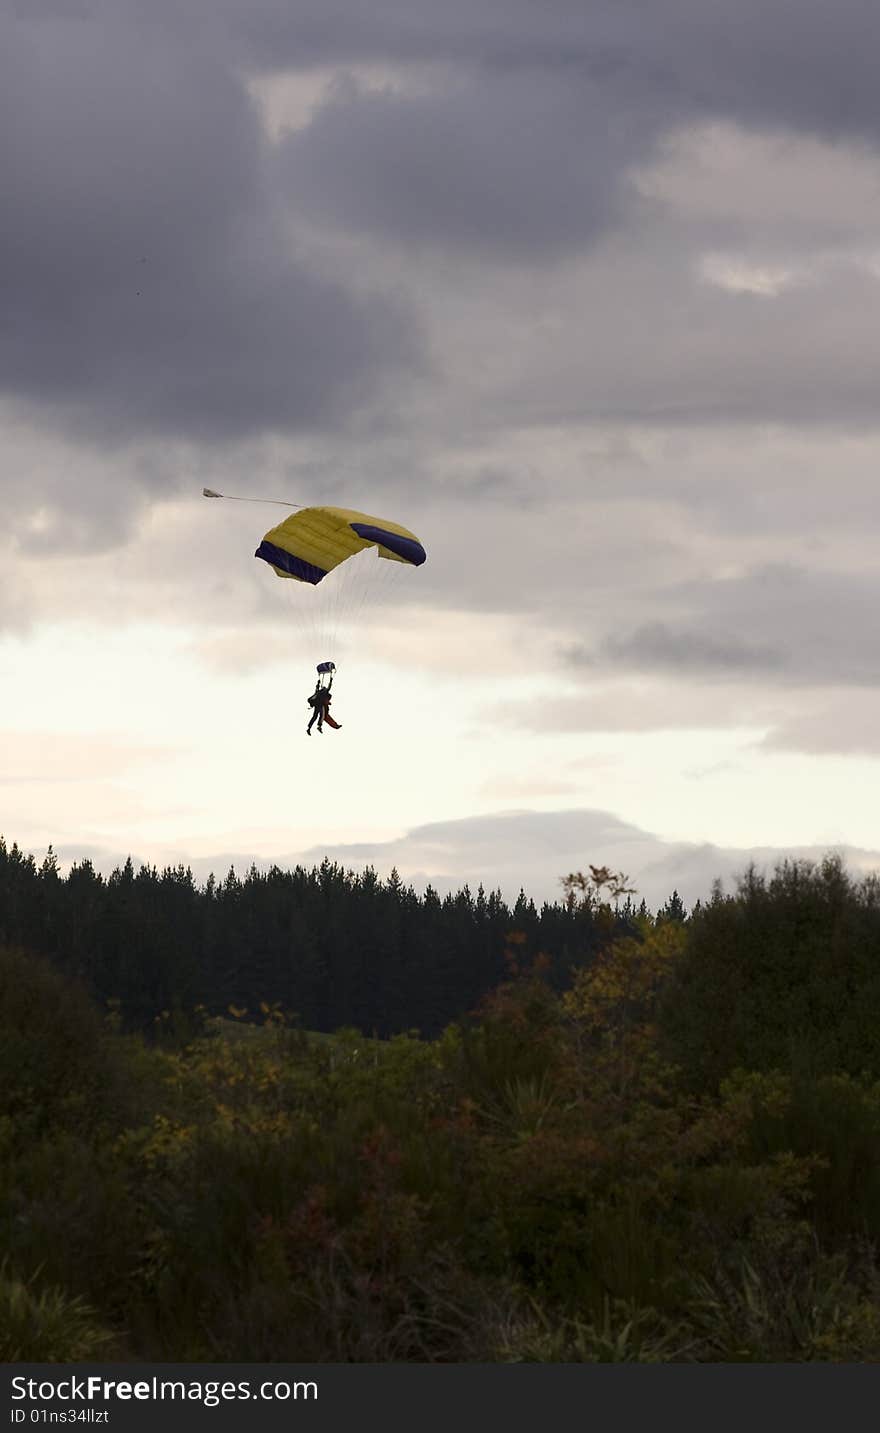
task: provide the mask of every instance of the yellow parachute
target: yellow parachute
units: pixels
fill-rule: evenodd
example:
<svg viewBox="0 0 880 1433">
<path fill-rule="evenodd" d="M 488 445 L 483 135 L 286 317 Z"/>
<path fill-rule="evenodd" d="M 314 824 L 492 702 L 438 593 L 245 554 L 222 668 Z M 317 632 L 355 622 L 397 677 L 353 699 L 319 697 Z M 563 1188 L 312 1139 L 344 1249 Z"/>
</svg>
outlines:
<svg viewBox="0 0 880 1433">
<path fill-rule="evenodd" d="M 316 585 L 343 562 L 374 545 L 379 557 L 415 566 L 425 563 L 426 553 L 415 534 L 398 524 L 357 511 L 327 506 L 315 506 L 300 510 L 266 533 L 254 555 L 272 565 L 278 576 Z"/>
<path fill-rule="evenodd" d="M 299 508 L 265 534 L 254 555 L 267 563 L 284 582 L 280 590 L 289 594 L 298 632 L 328 654 L 335 654 L 337 638 L 341 630 L 351 632 L 363 612 L 392 594 L 387 590 L 397 586 L 393 575 L 426 562 L 426 551 L 415 534 L 401 524 L 354 510 L 330 506 L 312 506 Z M 234 496 L 203 487 L 204 497 L 229 501 L 269 503 L 289 508 L 297 505 L 277 499 Z M 336 670 L 333 660 L 322 661 L 317 670 Z M 370 554 L 387 561 L 377 562 Z"/>
<path fill-rule="evenodd" d="M 363 617 L 391 597 L 398 584 L 392 576 L 425 563 L 426 551 L 415 534 L 400 524 L 356 510 L 327 506 L 310 506 L 295 512 L 265 534 L 254 555 L 270 565 L 278 577 L 284 578 L 298 632 L 324 658 L 317 671 L 332 671 L 343 650 L 361 644 Z"/>
</svg>

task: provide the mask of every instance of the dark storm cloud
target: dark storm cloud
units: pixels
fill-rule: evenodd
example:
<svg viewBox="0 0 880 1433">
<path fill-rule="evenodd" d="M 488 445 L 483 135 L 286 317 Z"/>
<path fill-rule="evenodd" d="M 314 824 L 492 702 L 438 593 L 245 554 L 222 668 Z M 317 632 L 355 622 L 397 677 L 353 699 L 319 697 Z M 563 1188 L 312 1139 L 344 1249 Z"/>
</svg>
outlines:
<svg viewBox="0 0 880 1433">
<path fill-rule="evenodd" d="M 723 5 L 706 0 L 612 1 L 533 0 L 246 0 L 195 0 L 183 10 L 165 0 L 81 0 L 72 7 L 42 0 L 15 6 L 0 23 L 0 182 L 5 216 L 0 231 L 0 392 L 80 419 L 102 435 L 160 432 L 213 439 L 339 423 L 390 373 L 418 370 L 422 339 L 400 297 L 363 295 L 329 252 L 317 268 L 295 245 L 292 233 L 314 233 L 314 222 L 415 246 L 442 245 L 458 254 L 536 261 L 589 248 L 610 225 L 648 210 L 622 211 L 622 176 L 676 123 L 726 115 L 743 122 L 788 125 L 825 135 L 876 136 L 880 107 L 874 72 L 878 19 L 874 3 L 765 0 Z M 272 153 L 247 90 L 246 73 L 360 65 L 424 67 L 420 91 L 364 90 L 356 79 L 335 85 L 306 127 Z M 752 411 L 752 395 L 724 384 L 718 411 Z M 614 413 L 642 415 L 643 395 L 622 385 Z M 622 326 L 618 293 L 610 329 Z M 711 393 L 697 405 L 711 417 Z"/>
<path fill-rule="evenodd" d="M 265 143 L 256 111 L 222 52 L 186 33 L 104 17 L 99 21 L 0 21 L 0 191 L 4 197 L 0 244 L 0 390 L 27 401 L 51 402 L 105 434 L 159 430 L 209 438 L 321 424 L 366 397 L 375 379 L 391 365 L 418 360 L 415 332 L 399 301 L 357 296 L 298 259 L 265 173 Z"/>
<path fill-rule="evenodd" d="M 603 91 L 540 74 L 518 72 L 511 75 L 482 74 L 422 96 L 363 90 L 352 83 L 338 85 L 308 127 L 282 144 L 280 166 L 291 196 L 319 217 L 419 246 L 458 247 L 477 255 L 529 257 L 586 249 L 617 213 L 617 179 L 624 165 L 645 149 L 647 123 L 632 118 L 609 125 Z"/>
<path fill-rule="evenodd" d="M 875 75 L 880 22 L 875 0 L 797 0 L 611 0 L 447 0 L 442 4 L 413 0 L 226 0 L 219 9 L 252 63 L 267 69 L 382 61 L 443 62 L 508 70 L 539 67 L 601 80 L 628 105 L 651 102 L 673 118 L 709 113 L 802 126 L 823 133 L 876 133 L 880 124 L 880 97 Z M 215 0 L 203 13 L 217 16 Z"/>
<path fill-rule="evenodd" d="M 631 34 L 639 62 L 677 90 L 683 108 L 724 114 L 748 123 L 777 123 L 829 136 L 862 134 L 875 137 L 880 129 L 880 96 L 877 89 L 875 60 L 880 34 L 880 16 L 872 0 L 843 0 L 831 7 L 823 0 L 745 0 L 667 0 L 647 8 L 635 0 L 623 6 L 631 25 L 640 11 L 646 23 Z"/>
<path fill-rule="evenodd" d="M 645 668 L 662 668 L 672 671 L 707 675 L 716 673 L 726 677 L 737 674 L 778 671 L 785 663 L 784 653 L 778 649 L 755 641 L 744 640 L 732 634 L 718 635 L 697 630 L 675 630 L 663 622 L 652 622 L 642 626 L 625 638 L 612 637 L 603 645 L 603 655 L 615 663 Z"/>
<path fill-rule="evenodd" d="M 873 616 L 880 599 L 880 585 L 873 578 L 843 573 L 812 573 L 790 566 L 772 565 L 752 570 L 745 577 L 684 585 L 657 596 L 657 603 L 678 614 L 639 625 L 628 633 L 615 633 L 602 640 L 594 651 L 575 646 L 565 654 L 569 665 L 595 673 L 610 669 L 662 672 L 712 680 L 743 679 L 792 686 L 880 686 L 880 642 Z"/>
<path fill-rule="evenodd" d="M 293 193 L 326 218 L 411 242 L 466 245 L 520 256 L 583 248 L 617 216 L 620 196 L 616 182 L 633 159 L 647 157 L 655 140 L 674 126 L 712 118 L 785 127 L 824 136 L 875 139 L 880 129 L 880 103 L 873 59 L 880 37 L 880 19 L 873 4 L 844 0 L 832 10 L 823 0 L 745 0 L 744 5 L 698 0 L 595 0 L 591 3 L 414 5 L 404 0 L 369 5 L 305 0 L 285 6 L 266 0 L 233 21 L 255 64 L 267 67 L 409 62 L 445 65 L 435 88 L 420 96 L 383 93 L 338 95 L 319 110 L 310 127 L 289 142 L 286 168 Z"/>
</svg>

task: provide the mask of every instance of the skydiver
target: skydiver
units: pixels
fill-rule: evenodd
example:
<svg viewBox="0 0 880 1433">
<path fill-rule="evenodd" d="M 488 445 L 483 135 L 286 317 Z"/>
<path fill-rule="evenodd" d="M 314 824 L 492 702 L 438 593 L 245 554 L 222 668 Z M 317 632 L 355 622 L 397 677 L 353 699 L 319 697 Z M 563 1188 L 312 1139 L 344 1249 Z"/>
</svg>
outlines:
<svg viewBox="0 0 880 1433">
<path fill-rule="evenodd" d="M 326 696 L 322 718 L 319 722 L 319 731 L 322 727 L 322 724 L 325 720 L 329 725 L 335 729 L 341 729 L 341 724 L 336 721 L 330 714 L 329 708 L 332 698 L 332 694 L 329 687 L 325 689 Z"/>
<path fill-rule="evenodd" d="M 314 691 L 307 699 L 308 703 L 313 709 L 306 731 L 306 735 L 311 735 L 311 729 L 317 718 L 319 722 L 319 731 L 322 731 L 324 707 L 324 690 L 319 679 Z"/>
<path fill-rule="evenodd" d="M 307 735 L 311 735 L 311 729 L 316 720 L 319 733 L 323 734 L 323 724 L 325 720 L 335 729 L 340 729 L 341 725 L 329 714 L 329 708 L 332 697 L 330 687 L 323 687 L 319 681 L 314 693 L 308 698 L 309 704 L 313 706 L 312 715 L 306 729 Z"/>
</svg>

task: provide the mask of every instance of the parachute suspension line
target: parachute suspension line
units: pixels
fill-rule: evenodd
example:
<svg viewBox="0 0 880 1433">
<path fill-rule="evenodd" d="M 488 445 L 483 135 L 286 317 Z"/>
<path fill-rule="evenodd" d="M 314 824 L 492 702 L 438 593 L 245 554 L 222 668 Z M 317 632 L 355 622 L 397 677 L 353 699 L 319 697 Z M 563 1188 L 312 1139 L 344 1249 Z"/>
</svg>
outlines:
<svg viewBox="0 0 880 1433">
<path fill-rule="evenodd" d="M 373 601 L 383 588 L 383 567 L 389 565 L 382 562 L 377 549 L 369 550 L 369 558 L 365 555 L 364 562 L 370 561 L 373 565 L 370 570 L 374 575 L 365 570 L 356 593 L 350 618 L 352 626 L 358 626 L 362 615 L 368 593 L 370 593 Z M 377 572 L 375 564 L 379 564 Z"/>
<path fill-rule="evenodd" d="M 303 635 L 308 643 L 312 660 L 316 662 L 335 658 L 335 654 L 327 648 L 326 611 L 327 594 L 321 590 L 323 583 L 316 586 L 290 582 L 291 598 L 295 610 L 300 610 L 303 605 L 307 608 L 307 621 Z"/>
<path fill-rule="evenodd" d="M 387 599 L 404 579 L 400 577 L 404 564 L 380 557 L 377 547 L 371 546 L 336 569 L 325 581 L 328 586 L 332 582 L 334 587 L 328 593 L 329 603 L 327 611 L 326 644 L 330 655 L 334 657 L 348 646 L 354 633 L 360 628 L 362 616 L 367 608 L 380 614 L 387 610 Z"/>
<path fill-rule="evenodd" d="M 358 621 L 367 594 L 374 585 L 376 572 L 377 552 L 371 547 L 366 549 L 348 564 L 349 572 L 345 589 L 341 595 L 340 606 L 337 618 L 337 636 L 341 622 L 350 630 L 357 627 Z"/>
<path fill-rule="evenodd" d="M 286 579 L 284 585 L 291 618 L 292 636 L 297 657 L 306 656 L 314 662 L 332 660 L 338 665 L 348 655 L 368 609 L 379 624 L 387 620 L 390 599 L 408 579 L 402 573 L 405 565 L 380 556 L 374 545 L 335 567 L 317 586 Z"/>
<path fill-rule="evenodd" d="M 334 630 L 334 640 L 342 640 L 339 629 L 341 623 L 351 632 L 359 630 L 362 616 L 368 604 L 371 610 L 375 607 L 377 598 L 386 590 L 392 577 L 389 569 L 403 566 L 380 557 L 377 547 L 369 547 L 348 563 L 345 585 L 341 592 Z"/>
<path fill-rule="evenodd" d="M 386 622 L 392 599 L 398 603 L 402 591 L 408 587 L 410 575 L 404 565 L 390 559 L 379 559 L 381 572 L 373 593 L 369 597 L 374 616 L 371 625 L 378 636 Z"/>
<path fill-rule="evenodd" d="M 355 562 L 350 562 L 351 575 L 346 596 L 345 609 L 340 615 L 350 631 L 356 626 L 358 614 L 363 604 L 364 592 L 374 570 L 373 565 L 375 558 L 374 549 L 368 547 Z"/>
<path fill-rule="evenodd" d="M 338 639 L 340 616 L 347 603 L 348 590 L 351 586 L 353 575 L 352 569 L 358 561 L 358 557 L 352 557 L 335 568 L 324 580 L 327 587 L 326 600 L 326 629 L 325 638 L 328 650 L 335 658 L 338 653 Z"/>
<path fill-rule="evenodd" d="M 326 589 L 324 594 L 325 630 L 325 639 L 330 655 L 335 656 L 338 650 L 341 623 L 348 617 L 352 593 L 355 589 L 358 575 L 363 559 L 363 554 L 357 554 L 335 568 L 323 580 L 321 587 Z"/>
</svg>

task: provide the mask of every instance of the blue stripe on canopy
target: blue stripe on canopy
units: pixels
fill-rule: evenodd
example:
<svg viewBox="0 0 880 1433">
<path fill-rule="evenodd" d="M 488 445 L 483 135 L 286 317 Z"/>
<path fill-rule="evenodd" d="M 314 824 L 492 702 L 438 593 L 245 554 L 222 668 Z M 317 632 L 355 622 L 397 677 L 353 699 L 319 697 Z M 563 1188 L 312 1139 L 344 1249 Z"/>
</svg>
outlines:
<svg viewBox="0 0 880 1433">
<path fill-rule="evenodd" d="M 327 574 L 326 570 L 297 557 L 272 543 L 268 542 L 264 539 L 256 551 L 255 555 L 286 574 L 314 585 L 318 584 Z"/>
<path fill-rule="evenodd" d="M 381 545 L 413 565 L 420 565 L 426 561 L 426 553 L 419 541 L 379 527 L 359 522 L 351 522 L 350 527 L 363 539 Z"/>
</svg>

